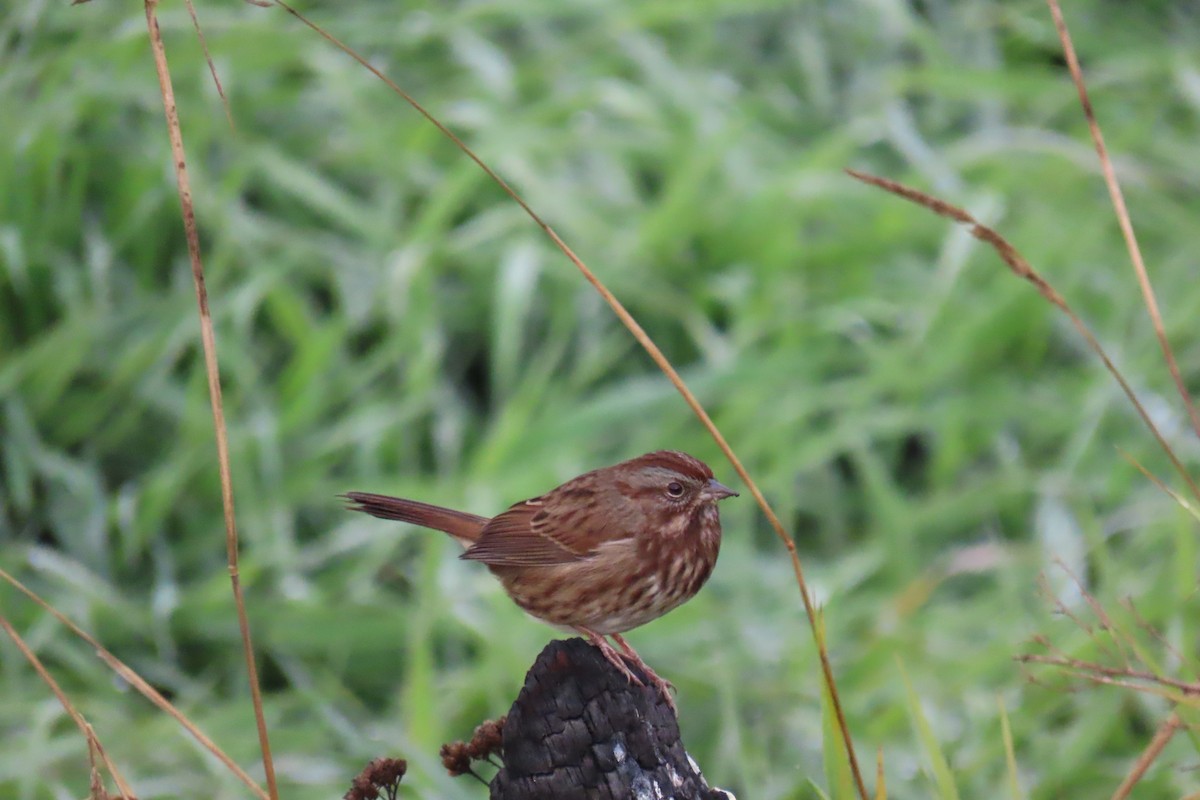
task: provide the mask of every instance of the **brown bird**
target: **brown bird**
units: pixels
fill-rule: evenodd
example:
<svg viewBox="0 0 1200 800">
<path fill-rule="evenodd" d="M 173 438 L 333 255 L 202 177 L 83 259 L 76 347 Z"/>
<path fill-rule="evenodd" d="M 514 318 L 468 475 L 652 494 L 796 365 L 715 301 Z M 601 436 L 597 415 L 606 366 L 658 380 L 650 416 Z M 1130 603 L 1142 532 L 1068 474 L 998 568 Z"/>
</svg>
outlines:
<svg viewBox="0 0 1200 800">
<path fill-rule="evenodd" d="M 666 614 L 695 595 L 711 574 L 718 556 L 721 532 L 717 501 L 738 494 L 714 479 L 711 469 L 698 459 L 678 451 L 659 451 L 580 475 L 543 495 L 515 504 L 494 519 L 405 499 L 361 492 L 346 493 L 350 509 L 446 532 L 467 548 L 461 558 L 485 563 L 517 604 L 533 617 L 586 636 L 633 684 L 644 685 L 629 667 L 636 666 L 658 687 L 673 710 L 670 684 L 655 673 L 620 634 Z M 604 638 L 608 636 L 620 647 L 620 653 Z"/>
</svg>

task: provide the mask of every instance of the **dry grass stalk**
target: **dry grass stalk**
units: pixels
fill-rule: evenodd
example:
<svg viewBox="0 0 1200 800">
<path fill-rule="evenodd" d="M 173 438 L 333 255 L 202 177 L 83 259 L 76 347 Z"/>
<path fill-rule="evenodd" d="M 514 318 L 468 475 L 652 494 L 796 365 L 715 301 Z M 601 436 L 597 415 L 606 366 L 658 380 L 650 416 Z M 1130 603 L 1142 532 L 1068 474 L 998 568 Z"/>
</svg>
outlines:
<svg viewBox="0 0 1200 800">
<path fill-rule="evenodd" d="M 282 0 L 273 1 L 352 58 L 382 81 L 435 127 L 473 161 L 535 222 L 592 286 L 673 385 L 727 458 L 763 512 L 776 535 L 787 550 L 814 640 L 817 644 L 823 679 L 830 692 L 832 704 L 850 766 L 861 800 L 868 800 L 869 794 L 861 772 L 838 692 L 827 647 L 816 631 L 816 607 L 811 597 L 795 544 L 764 496 L 711 418 L 662 352 L 639 324 L 605 285 L 543 218 L 532 209 L 517 192 L 494 171 L 467 145 L 416 100 L 352 49 L 315 24 Z"/>
<path fill-rule="evenodd" d="M 87 740 L 89 747 L 89 754 L 93 759 L 91 770 L 91 790 L 94 795 L 98 783 L 102 796 L 105 794 L 101 778 L 94 762 L 94 755 L 98 755 L 124 797 L 132 799 L 134 795 L 129 785 L 114 763 L 110 760 L 91 726 L 72 703 L 38 657 L 17 632 L 6 617 L 0 614 L 0 625 L 41 679 L 47 685 Z"/>
<path fill-rule="evenodd" d="M 231 758 L 225 753 L 185 715 L 174 706 L 137 673 L 103 646 L 99 641 L 6 571 L 0 568 L 0 579 L 4 580 L 44 609 L 95 650 L 98 657 L 103 661 L 120 677 L 160 709 L 174 719 L 190 733 L 196 741 L 218 759 L 261 800 L 271 800 L 268 794 Z"/>
<path fill-rule="evenodd" d="M 1015 275 L 1033 284 L 1042 296 L 1065 314 L 1119 385 L 1194 497 L 1200 499 L 1200 491 L 1129 385 L 1094 336 L 1061 295 L 1003 237 L 957 206 L 900 183 L 850 170 L 850 175 L 970 227 L 973 236 L 990 245 Z M 1115 667 L 1070 657 L 1058 650 L 1051 655 L 1025 654 L 1016 657 L 1024 664 L 1048 664 L 1096 683 L 1156 694 L 1176 703 L 1195 706 L 1200 695 L 1200 683 L 1165 676 L 1152 669 L 1135 668 L 1133 661 L 1142 662 L 1136 642 L 1122 642 L 1123 634 L 1097 600 L 1060 561 L 1060 566 L 1071 576 L 1100 624 L 1100 629 L 1111 635 L 1101 638 L 1095 629 L 1067 609 L 1061 602 L 1055 601 L 1056 609 L 1074 622 L 1105 653 L 1109 641 L 1117 647 L 1122 665 Z M 1176 360 L 1168 342 L 1157 303 L 1118 181 L 1089 97 L 1070 35 L 1057 0 L 1047 0 L 1098 156 L 1104 177 L 1149 315 L 1175 385 L 1185 405 L 1194 430 L 1200 436 L 1200 417 L 1182 380 Z M 1112 796 L 1116 800 L 1127 797 L 1182 723 L 1176 711 L 1171 713 Z M 1195 517 L 1194 507 L 1128 455 L 1121 454 Z M 1036 641 L 1054 650 L 1048 639 L 1038 636 Z"/>
<path fill-rule="evenodd" d="M 251 635 L 238 570 L 238 543 L 226 426 L 224 416 L 214 330 L 210 313 L 195 216 L 177 107 L 160 28 L 156 16 L 157 0 L 145 0 L 145 13 L 166 119 L 199 314 L 204 359 L 215 431 L 225 528 L 228 565 L 245 660 L 269 797 L 278 800 L 278 789 L 264 713 Z"/>
<path fill-rule="evenodd" d="M 966 211 L 934 196 L 892 180 L 848 168 L 847 173 L 858 180 L 877 187 L 922 206 L 940 215 L 968 225 L 973 236 L 990 245 L 1015 275 L 1031 283 L 1045 299 L 1061 310 L 1067 317 L 1095 355 L 1099 357 L 1107 370 L 1117 382 L 1147 428 L 1152 434 L 1180 476 L 1196 498 L 1200 499 L 1200 489 L 1176 455 L 1125 378 L 1112 361 L 1093 333 L 1052 285 L 1025 260 L 1018 250 L 996 231 L 982 224 Z"/>
<path fill-rule="evenodd" d="M 1155 295 L 1140 250 L 1127 207 L 1088 94 L 1074 46 L 1057 0 L 1047 0 L 1048 4 L 1081 105 L 1098 156 L 1105 181 L 1145 304 L 1170 373 L 1186 408 L 1195 433 L 1200 437 L 1200 416 L 1184 383 L 1176 360 L 1167 338 Z"/>
<path fill-rule="evenodd" d="M 1176 712 L 1172 712 L 1160 727 L 1150 742 L 1141 754 L 1125 778 L 1117 788 L 1112 796 L 1112 800 L 1125 800 L 1131 793 L 1134 787 L 1161 753 L 1173 736 L 1184 725 Z"/>
</svg>

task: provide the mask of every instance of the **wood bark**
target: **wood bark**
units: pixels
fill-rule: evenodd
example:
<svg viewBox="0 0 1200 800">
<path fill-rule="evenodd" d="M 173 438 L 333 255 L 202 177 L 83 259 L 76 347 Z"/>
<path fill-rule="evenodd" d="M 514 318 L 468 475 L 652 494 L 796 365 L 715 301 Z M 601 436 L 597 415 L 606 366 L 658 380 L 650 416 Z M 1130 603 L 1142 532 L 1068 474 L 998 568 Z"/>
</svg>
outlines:
<svg viewBox="0 0 1200 800">
<path fill-rule="evenodd" d="M 635 686 L 600 654 L 596 647 L 581 639 L 551 642 L 538 657 L 506 719 L 502 735 L 504 766 L 489 784 L 491 800 L 571 800 L 582 797 L 597 800 L 731 800 L 733 795 L 722 790 L 709 788 L 698 767 L 684 749 L 675 715 L 653 686 Z"/>
</svg>

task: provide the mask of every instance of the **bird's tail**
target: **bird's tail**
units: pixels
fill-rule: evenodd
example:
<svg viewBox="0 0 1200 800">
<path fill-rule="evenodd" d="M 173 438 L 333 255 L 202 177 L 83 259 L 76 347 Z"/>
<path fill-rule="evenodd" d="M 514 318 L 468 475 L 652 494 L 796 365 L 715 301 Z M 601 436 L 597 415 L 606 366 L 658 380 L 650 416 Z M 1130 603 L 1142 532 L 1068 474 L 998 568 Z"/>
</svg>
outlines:
<svg viewBox="0 0 1200 800">
<path fill-rule="evenodd" d="M 397 497 L 361 492 L 349 492 L 341 496 L 348 501 L 348 509 L 366 513 L 379 518 L 405 522 L 445 532 L 457 540 L 463 547 L 468 547 L 478 539 L 483 527 L 491 520 L 487 518 L 455 510 Z"/>
</svg>

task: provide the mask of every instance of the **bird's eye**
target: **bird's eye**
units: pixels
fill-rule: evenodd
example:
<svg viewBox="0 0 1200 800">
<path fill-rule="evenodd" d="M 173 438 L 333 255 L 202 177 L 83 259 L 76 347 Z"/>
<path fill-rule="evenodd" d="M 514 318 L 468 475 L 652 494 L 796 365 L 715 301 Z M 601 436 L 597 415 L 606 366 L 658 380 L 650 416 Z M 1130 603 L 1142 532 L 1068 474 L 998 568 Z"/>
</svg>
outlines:
<svg viewBox="0 0 1200 800">
<path fill-rule="evenodd" d="M 679 482 L 673 481 L 667 485 L 667 493 L 672 497 L 681 497 L 684 493 L 684 486 Z"/>
</svg>

